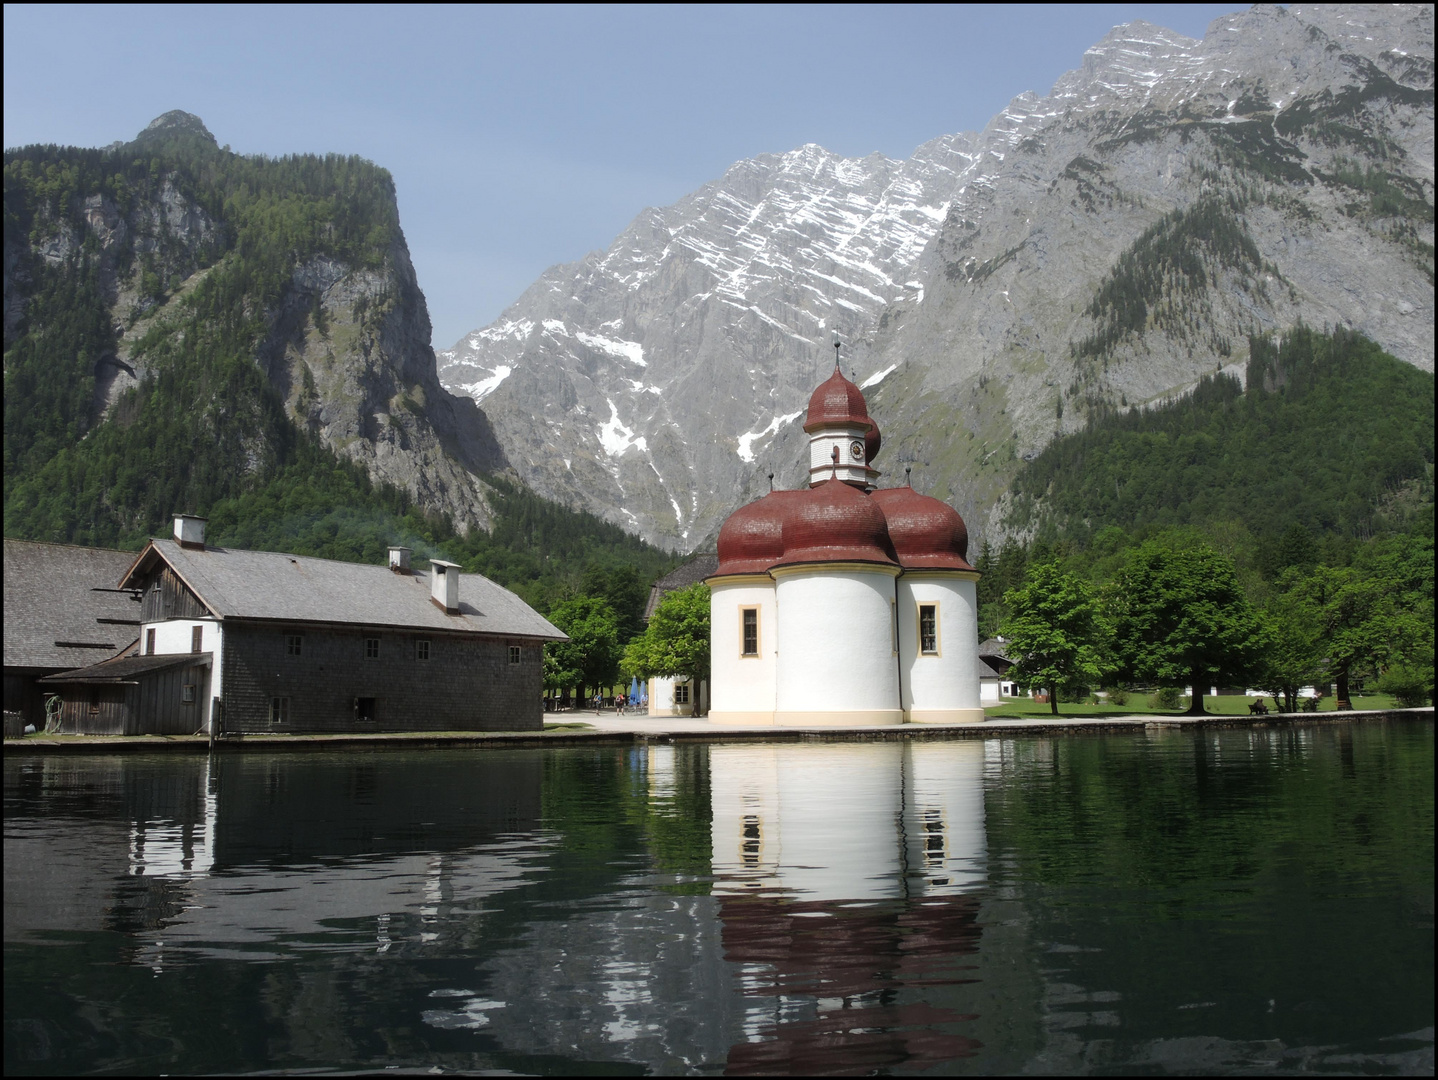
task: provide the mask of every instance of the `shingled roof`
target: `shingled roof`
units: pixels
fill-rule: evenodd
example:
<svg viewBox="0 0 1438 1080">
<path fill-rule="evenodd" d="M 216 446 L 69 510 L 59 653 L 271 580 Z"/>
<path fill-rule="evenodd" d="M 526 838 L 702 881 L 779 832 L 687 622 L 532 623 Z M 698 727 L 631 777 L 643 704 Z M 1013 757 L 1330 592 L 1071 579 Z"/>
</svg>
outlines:
<svg viewBox="0 0 1438 1080">
<path fill-rule="evenodd" d="M 650 620 L 663 597 L 668 593 L 689 587 L 713 575 L 717 570 L 719 561 L 717 553 L 698 554 L 663 577 L 657 580 L 652 587 L 644 615 L 646 621 Z"/>
<path fill-rule="evenodd" d="M 106 659 L 131 645 L 137 637 L 141 606 L 123 592 L 94 590 L 115 590 L 135 558 L 135 552 L 4 539 L 4 657 L 4 666 L 59 670 L 72 669 Z"/>
<path fill-rule="evenodd" d="M 475 633 L 546 640 L 566 640 L 566 636 L 518 597 L 480 574 L 459 574 L 459 613 L 450 615 L 432 603 L 428 572 L 395 573 L 385 566 L 351 563 L 280 553 L 211 547 L 184 547 L 172 539 L 155 539 L 138 557 L 124 578 L 127 584 L 138 583 L 159 559 L 166 561 L 213 614 L 220 619 L 329 623 Z"/>
<path fill-rule="evenodd" d="M 40 679 L 43 684 L 121 684 L 134 681 L 140 675 L 177 667 L 208 666 L 212 663 L 213 654 L 208 652 L 136 656 L 121 656 L 90 666 L 60 673 Z"/>
</svg>

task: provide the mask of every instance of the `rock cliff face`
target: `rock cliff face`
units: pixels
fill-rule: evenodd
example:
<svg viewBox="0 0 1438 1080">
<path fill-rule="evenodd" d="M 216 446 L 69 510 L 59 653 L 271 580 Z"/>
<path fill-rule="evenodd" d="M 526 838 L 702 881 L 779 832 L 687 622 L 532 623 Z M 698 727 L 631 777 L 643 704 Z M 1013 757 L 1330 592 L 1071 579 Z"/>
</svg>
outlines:
<svg viewBox="0 0 1438 1080">
<path fill-rule="evenodd" d="M 477 474 L 502 470 L 506 464 L 485 415 L 472 399 L 449 395 L 438 382 L 430 340 L 431 322 L 403 239 L 392 245 L 381 269 L 357 268 L 326 257 L 316 257 L 295 268 L 282 303 L 270 315 L 270 331 L 255 357 L 284 398 L 295 419 L 339 453 L 365 465 L 371 477 L 403 489 L 423 508 L 448 514 L 464 529 L 489 526 L 486 486 Z"/>
<path fill-rule="evenodd" d="M 1215 21 L 1201 42 L 1140 22 L 1116 28 L 1044 97 L 1020 95 L 980 133 L 942 137 L 905 161 L 839 158 L 813 146 L 737 164 L 724 177 L 669 208 L 645 211 L 607 252 L 549 271 L 498 320 L 439 354 L 441 381 L 485 403 L 513 467 L 535 489 L 684 550 L 706 541 L 733 507 L 763 490 L 770 469 L 784 486 L 801 484 L 805 460 L 796 419 L 839 337 L 885 431 L 882 467 L 894 476 L 908 463 L 929 491 L 951 500 L 982 536 L 1019 462 L 1099 408 L 1131 408 L 1181 392 L 1215 368 L 1243 369 L 1249 334 L 1305 323 L 1351 325 L 1413 365 L 1433 370 L 1433 22 L 1428 6 L 1262 6 Z"/>
<path fill-rule="evenodd" d="M 404 489 L 422 509 L 449 514 L 462 529 L 488 526 L 487 487 L 477 474 L 505 469 L 505 460 L 485 416 L 472 399 L 449 395 L 437 381 L 427 308 L 398 225 L 382 256 L 364 261 L 314 254 L 294 259 L 289 275 L 262 313 L 253 358 L 284 402 L 292 419 L 338 453 L 364 465 L 371 478 Z M 126 390 L 152 378 L 157 338 L 196 332 L 187 303 L 207 277 L 228 268 L 236 257 L 233 224 L 221 217 L 224 203 L 182 166 L 188 152 L 210 159 L 223 153 L 197 116 L 175 111 L 158 118 L 131 143 L 77 154 L 108 154 L 122 162 L 154 155 L 149 185 L 111 191 L 74 191 L 59 205 L 39 205 L 29 230 L 7 226 L 5 239 L 4 326 L 7 351 L 22 329 L 26 310 L 48 268 L 70 276 L 95 270 L 94 279 L 114 323 L 114 350 L 102 350 L 94 366 L 93 423 L 108 422 Z M 257 445 L 250 456 L 258 462 L 267 450 Z M 387 175 L 365 165 L 386 185 Z"/>
</svg>

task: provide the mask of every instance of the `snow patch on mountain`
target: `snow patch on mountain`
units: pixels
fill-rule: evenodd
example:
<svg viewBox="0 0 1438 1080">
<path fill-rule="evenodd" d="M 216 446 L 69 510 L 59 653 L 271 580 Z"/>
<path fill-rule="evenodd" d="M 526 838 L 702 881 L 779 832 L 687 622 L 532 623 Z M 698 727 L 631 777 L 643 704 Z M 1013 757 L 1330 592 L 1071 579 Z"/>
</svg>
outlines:
<svg viewBox="0 0 1438 1080">
<path fill-rule="evenodd" d="M 620 358 L 641 367 L 647 366 L 640 343 L 612 339 L 575 330 L 574 336 L 577 340 L 590 347 Z"/>
<path fill-rule="evenodd" d="M 745 433 L 738 437 L 738 456 L 747 463 L 753 463 L 756 459 L 752 448 L 755 442 L 762 439 L 766 439 L 776 433 L 780 428 L 796 419 L 801 414 L 802 409 L 785 415 L 776 417 L 766 426 L 762 429 Z"/>
<path fill-rule="evenodd" d="M 645 454 L 648 450 L 646 437 L 636 435 L 634 431 L 619 420 L 617 406 L 611 398 L 608 403 L 611 412 L 610 419 L 598 427 L 598 439 L 605 452 L 612 457 L 619 457 L 632 447 Z"/>
</svg>

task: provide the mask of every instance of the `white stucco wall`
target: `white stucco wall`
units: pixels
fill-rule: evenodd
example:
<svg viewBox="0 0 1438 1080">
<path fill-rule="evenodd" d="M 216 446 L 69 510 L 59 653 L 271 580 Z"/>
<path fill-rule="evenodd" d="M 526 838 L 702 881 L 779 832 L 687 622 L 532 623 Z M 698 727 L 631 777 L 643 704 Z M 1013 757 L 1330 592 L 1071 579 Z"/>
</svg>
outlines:
<svg viewBox="0 0 1438 1080">
<path fill-rule="evenodd" d="M 711 680 L 713 688 L 711 714 L 716 721 L 727 717 L 760 719 L 759 713 L 772 718 L 776 700 L 776 646 L 777 636 L 774 582 L 766 576 L 731 582 L 717 582 L 711 585 Z M 748 607 L 758 608 L 759 654 L 754 657 L 742 656 L 742 610 Z"/>
<path fill-rule="evenodd" d="M 838 569 L 827 566 L 784 568 L 775 570 L 776 586 L 778 673 L 776 691 L 776 713 L 869 713 L 899 710 L 898 669 L 891 636 L 891 601 L 894 596 L 894 573 L 881 570 Z"/>
<path fill-rule="evenodd" d="M 897 596 L 899 637 L 902 672 L 903 706 L 906 710 L 947 710 L 980 708 L 981 697 L 977 667 L 977 628 L 976 583 L 951 573 L 907 571 L 898 580 Z M 926 603 L 938 605 L 939 656 L 919 654 L 918 608 Z"/>
<path fill-rule="evenodd" d="M 654 677 L 648 680 L 649 705 L 647 716 L 691 716 L 693 712 L 693 696 L 696 690 L 693 684 L 685 683 L 683 679 Z M 697 691 L 700 697 L 700 715 L 708 711 L 708 682 L 700 682 Z M 682 704 L 675 704 L 675 687 L 682 684 L 690 686 L 690 701 Z"/>
<path fill-rule="evenodd" d="M 202 706 L 205 725 L 207 731 L 212 720 L 213 698 L 223 697 L 222 643 L 224 630 L 221 623 L 214 619 L 191 620 L 177 619 L 142 624 L 140 630 L 140 648 L 142 655 L 148 655 L 148 630 L 155 630 L 155 655 L 187 654 L 192 652 L 192 628 L 200 626 L 203 634 L 200 651 L 213 654 L 208 687 Z"/>
</svg>

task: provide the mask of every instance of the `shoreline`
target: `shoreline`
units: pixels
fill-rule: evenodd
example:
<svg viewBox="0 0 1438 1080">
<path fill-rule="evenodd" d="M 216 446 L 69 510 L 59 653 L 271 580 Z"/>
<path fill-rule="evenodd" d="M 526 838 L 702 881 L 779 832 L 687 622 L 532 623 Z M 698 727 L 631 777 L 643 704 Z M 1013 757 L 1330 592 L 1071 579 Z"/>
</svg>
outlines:
<svg viewBox="0 0 1438 1080">
<path fill-rule="evenodd" d="M 221 737 L 213 746 L 219 752 L 482 748 L 545 746 L 614 746 L 685 742 L 822 742 L 972 739 L 1177 731 L 1193 728 L 1258 729 L 1353 722 L 1363 720 L 1433 720 L 1433 706 L 1416 708 L 1312 713 L 1280 713 L 1257 717 L 1214 715 L 1195 717 L 1163 715 L 1084 719 L 1000 719 L 968 724 L 910 724 L 878 727 L 812 728 L 707 725 L 709 721 L 678 718 L 595 716 L 593 727 L 583 730 L 565 728 L 536 731 L 296 734 L 265 734 Z M 157 736 L 34 735 L 4 741 L 4 754 L 210 752 L 208 736 Z M 547 724 L 590 723 L 573 713 L 546 714 Z"/>
</svg>

